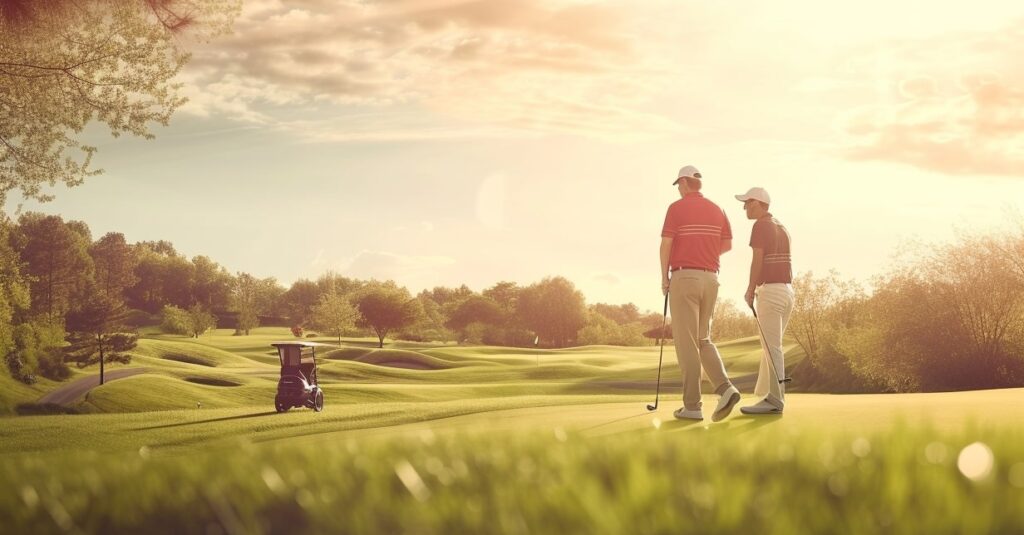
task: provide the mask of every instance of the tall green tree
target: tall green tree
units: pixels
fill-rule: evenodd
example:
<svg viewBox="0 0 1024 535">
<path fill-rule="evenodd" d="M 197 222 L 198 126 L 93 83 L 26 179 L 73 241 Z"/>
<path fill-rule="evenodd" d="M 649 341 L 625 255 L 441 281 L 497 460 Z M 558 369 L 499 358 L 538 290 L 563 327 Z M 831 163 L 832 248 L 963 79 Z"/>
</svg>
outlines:
<svg viewBox="0 0 1024 535">
<path fill-rule="evenodd" d="M 303 326 L 309 324 L 313 319 L 313 310 L 318 304 L 321 297 L 320 289 L 316 283 L 307 279 L 299 279 L 293 283 L 281 298 L 282 306 L 290 324 L 294 326 Z"/>
<path fill-rule="evenodd" d="M 247 273 L 239 273 L 236 278 L 232 290 L 232 308 L 237 314 L 236 334 L 242 334 L 249 335 L 251 330 L 259 325 L 258 315 L 260 302 L 259 291 L 259 279 Z"/>
<path fill-rule="evenodd" d="M 577 338 L 577 332 L 585 326 L 585 304 L 583 296 L 570 281 L 562 277 L 550 277 L 523 289 L 520 293 L 517 305 L 517 314 L 522 324 L 536 333 L 540 339 L 556 347 L 564 347 Z"/>
<path fill-rule="evenodd" d="M 505 321 L 506 317 L 501 307 L 490 297 L 476 295 L 468 298 L 460 303 L 453 311 L 445 326 L 460 333 L 460 341 L 467 340 L 471 325 L 480 325 L 499 326 Z"/>
<path fill-rule="evenodd" d="M 506 316 L 509 320 L 514 317 L 516 306 L 521 289 L 515 282 L 502 281 L 487 289 L 483 290 L 482 295 L 494 301 Z"/>
<path fill-rule="evenodd" d="M 82 232 L 82 224 L 71 226 L 65 223 L 61 217 L 36 213 L 26 213 L 20 217 L 15 235 L 15 246 L 25 266 L 24 272 L 31 282 L 32 315 L 52 324 L 59 324 L 71 306 L 74 297 L 80 296 L 93 278 L 94 268 L 92 258 L 88 255 L 89 240 Z"/>
<path fill-rule="evenodd" d="M 21 275 L 21 260 L 9 242 L 12 226 L 6 216 L 0 213 L 0 356 L 12 355 L 15 347 L 15 314 L 26 311 L 30 305 L 29 285 Z M 16 378 L 20 378 L 24 367 L 22 361 L 14 357 L 7 364 Z"/>
<path fill-rule="evenodd" d="M 191 271 L 192 277 L 192 301 L 200 305 L 207 311 L 225 311 L 229 306 L 231 290 L 233 281 L 229 272 L 216 262 L 205 256 L 194 256 L 191 261 L 192 267 Z"/>
<path fill-rule="evenodd" d="M 134 245 L 133 250 L 137 260 L 135 271 L 137 282 L 126 290 L 125 294 L 130 307 L 153 313 L 160 311 L 164 305 L 171 304 L 184 309 L 197 301 L 194 297 L 194 265 L 174 249 L 173 245 L 165 241 L 157 242 L 141 242 Z"/>
<path fill-rule="evenodd" d="M 238 274 L 232 287 L 231 300 L 232 311 L 237 312 L 238 318 L 235 333 L 249 335 L 251 330 L 259 325 L 259 316 L 267 313 L 276 305 L 284 291 L 274 278 L 259 279 L 250 274 L 242 272 Z"/>
<path fill-rule="evenodd" d="M 129 363 L 132 357 L 128 352 L 136 346 L 137 335 L 129 331 L 125 324 L 127 309 L 122 301 L 99 291 L 90 294 L 80 307 L 69 313 L 67 317 L 68 340 L 70 344 L 65 350 L 66 360 L 74 362 L 80 369 L 98 363 L 100 367 L 100 385 L 105 382 L 105 364 L 111 362 Z"/>
<path fill-rule="evenodd" d="M 95 267 L 95 280 L 99 289 L 108 295 L 123 299 L 125 290 L 138 282 L 138 278 L 135 273 L 135 269 L 138 263 L 134 250 L 126 241 L 123 234 L 111 232 L 105 235 L 90 246 L 89 251 Z"/>
<path fill-rule="evenodd" d="M 383 341 L 389 333 L 413 324 L 420 318 L 422 311 L 419 301 L 413 299 L 405 288 L 400 288 L 392 282 L 369 284 L 356 297 L 356 305 L 361 315 L 358 326 L 371 328 L 379 338 L 379 347 L 383 348 Z"/>
<path fill-rule="evenodd" d="M 171 305 L 166 305 L 161 311 L 161 329 L 166 333 L 187 335 L 197 338 L 209 330 L 215 328 L 217 323 L 217 317 L 197 303 L 187 310 Z"/>
<path fill-rule="evenodd" d="M 346 297 L 338 294 L 330 293 L 322 296 L 319 302 L 313 309 L 311 314 L 313 327 L 330 336 L 337 336 L 339 345 L 341 344 L 341 336 L 355 327 L 360 318 L 360 313 L 350 302 Z"/>
<path fill-rule="evenodd" d="M 136 0 L 116 1 L 94 0 L 6 0 L 0 4 L 0 206 L 12 190 L 20 190 L 25 198 L 48 199 L 41 187 L 61 182 L 71 187 L 100 172 L 90 166 L 96 147 L 83 143 L 78 136 L 90 123 L 104 124 L 115 137 L 125 133 L 151 139 L 150 124 L 167 124 L 174 110 L 186 100 L 179 95 L 180 85 L 172 81 L 189 57 L 174 33 L 190 26 L 200 35 L 210 36 L 225 30 L 237 12 L 238 2 L 207 0 Z"/>
<path fill-rule="evenodd" d="M 216 328 L 217 322 L 217 317 L 197 303 L 188 309 L 189 331 L 194 338 L 197 338 L 209 330 Z"/>
</svg>

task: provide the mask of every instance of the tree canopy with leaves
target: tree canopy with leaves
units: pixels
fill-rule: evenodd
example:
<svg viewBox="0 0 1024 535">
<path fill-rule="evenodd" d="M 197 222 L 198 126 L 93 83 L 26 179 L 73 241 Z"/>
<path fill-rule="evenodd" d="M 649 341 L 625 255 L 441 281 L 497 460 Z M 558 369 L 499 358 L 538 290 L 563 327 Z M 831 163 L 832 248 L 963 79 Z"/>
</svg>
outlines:
<svg viewBox="0 0 1024 535">
<path fill-rule="evenodd" d="M 379 338 L 379 347 L 383 347 L 383 342 L 388 333 L 415 323 L 422 314 L 422 308 L 419 301 L 412 298 L 406 289 L 398 287 L 389 281 L 389 283 L 371 285 L 363 289 L 356 298 L 356 305 L 362 317 L 358 324 L 364 327 L 372 328 Z"/>
<path fill-rule="evenodd" d="M 132 357 L 128 352 L 136 346 L 137 334 L 127 332 L 125 324 L 126 309 L 122 301 L 94 288 L 80 307 L 67 315 L 68 340 L 70 344 L 65 350 L 68 361 L 75 362 L 79 368 L 100 363 L 100 384 L 104 383 L 105 362 L 129 363 Z"/>
<path fill-rule="evenodd" d="M 541 341 L 545 341 L 557 347 L 563 347 L 576 338 L 579 331 L 585 324 L 585 314 L 584 297 L 571 282 L 562 277 L 551 277 L 520 290 L 517 306 L 517 314 L 523 324 L 537 334 Z"/>
<path fill-rule="evenodd" d="M 322 295 L 319 302 L 312 310 L 313 326 L 328 335 L 337 336 L 339 345 L 341 344 L 341 336 L 347 331 L 353 329 L 360 318 L 360 313 L 349 301 L 347 297 L 333 293 Z"/>
<path fill-rule="evenodd" d="M 181 85 L 172 81 L 189 58 L 176 34 L 188 27 L 196 28 L 195 35 L 202 37 L 224 32 L 237 13 L 240 3 L 235 0 L 6 0 L 0 3 L 0 206 L 12 190 L 20 190 L 24 197 L 42 200 L 50 198 L 41 187 L 63 183 L 71 187 L 100 172 L 90 166 L 96 149 L 79 138 L 86 126 L 97 121 L 107 126 L 113 137 L 125 134 L 151 138 L 150 124 L 167 125 L 172 113 L 186 101 L 179 94 Z"/>
</svg>

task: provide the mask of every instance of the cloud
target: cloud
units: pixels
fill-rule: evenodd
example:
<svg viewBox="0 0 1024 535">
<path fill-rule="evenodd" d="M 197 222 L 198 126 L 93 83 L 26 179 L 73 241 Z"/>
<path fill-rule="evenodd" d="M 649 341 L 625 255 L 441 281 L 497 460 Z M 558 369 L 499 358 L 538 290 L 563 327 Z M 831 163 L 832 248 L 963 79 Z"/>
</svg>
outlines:
<svg viewBox="0 0 1024 535">
<path fill-rule="evenodd" d="M 405 281 L 412 279 L 417 279 L 422 275 L 431 273 L 439 269 L 451 266 L 456 263 L 455 259 L 444 256 L 410 256 L 380 251 L 364 250 L 357 254 L 350 264 L 341 271 L 345 274 L 356 278 Z"/>
<path fill-rule="evenodd" d="M 593 275 L 594 279 L 602 283 L 609 285 L 617 285 L 622 282 L 620 277 L 615 274 L 611 273 L 598 273 Z"/>
<path fill-rule="evenodd" d="M 382 111 L 411 106 L 463 123 L 460 129 L 474 135 L 481 125 L 526 131 L 587 133 L 612 138 L 678 130 L 678 125 L 660 115 L 640 112 L 637 105 L 670 83 L 662 79 L 666 71 L 652 59 L 655 47 L 630 25 L 632 5 L 571 0 L 499 2 L 480 0 L 398 0 L 383 2 L 310 0 L 247 2 L 230 36 L 196 49 L 185 78 L 192 101 L 185 110 L 199 115 L 221 113 L 247 121 L 280 123 L 298 132 L 297 113 L 330 107 Z M 415 137 L 424 125 L 410 124 L 353 134 L 346 121 L 326 122 L 322 113 L 315 113 L 312 139 L 335 141 Z"/>
<path fill-rule="evenodd" d="M 999 32 L 969 34 L 938 40 L 919 40 L 894 44 L 882 56 L 878 52 L 866 53 L 850 64 L 850 74 L 864 77 L 865 83 L 876 86 L 874 102 L 854 109 L 840 118 L 839 127 L 849 140 L 843 154 L 850 159 L 892 161 L 949 174 L 964 175 L 982 174 L 1024 176 L 1024 72 L 1019 67 L 1020 57 L 1024 57 L 1024 19 Z"/>
</svg>

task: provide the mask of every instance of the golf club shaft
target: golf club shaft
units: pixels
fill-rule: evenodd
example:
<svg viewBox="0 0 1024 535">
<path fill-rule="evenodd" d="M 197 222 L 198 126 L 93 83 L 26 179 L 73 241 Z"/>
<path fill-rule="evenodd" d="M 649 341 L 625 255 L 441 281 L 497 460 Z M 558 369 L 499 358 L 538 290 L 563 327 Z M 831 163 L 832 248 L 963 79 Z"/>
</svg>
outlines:
<svg viewBox="0 0 1024 535">
<path fill-rule="evenodd" d="M 656 390 L 656 398 L 653 406 L 648 405 L 648 410 L 654 410 L 657 408 L 660 394 L 660 377 L 662 365 L 665 334 L 667 323 L 667 313 L 669 297 L 669 293 L 666 291 L 664 300 L 663 319 L 663 325 L 660 334 L 661 341 L 660 345 L 658 371 Z"/>
<path fill-rule="evenodd" d="M 774 364 L 774 360 L 771 354 L 770 349 L 762 328 L 755 308 L 751 303 L 750 307 L 754 316 L 755 320 L 757 324 L 763 346 L 764 346 L 767 359 L 772 370 L 777 379 L 779 384 L 785 383 L 789 380 L 780 376 Z"/>
</svg>

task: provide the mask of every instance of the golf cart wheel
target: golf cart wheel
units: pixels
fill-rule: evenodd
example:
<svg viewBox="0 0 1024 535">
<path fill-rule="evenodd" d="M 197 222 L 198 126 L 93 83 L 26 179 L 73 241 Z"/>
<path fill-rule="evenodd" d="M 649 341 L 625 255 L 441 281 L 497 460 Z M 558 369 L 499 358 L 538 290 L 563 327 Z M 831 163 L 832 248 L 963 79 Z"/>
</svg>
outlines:
<svg viewBox="0 0 1024 535">
<path fill-rule="evenodd" d="M 314 404 L 313 408 L 315 412 L 321 412 L 323 408 L 323 395 L 322 391 L 318 389 L 315 395 L 314 400 Z"/>
<path fill-rule="evenodd" d="M 279 400 L 275 400 L 275 407 L 277 412 L 279 413 L 286 412 L 290 407 Z"/>
</svg>

